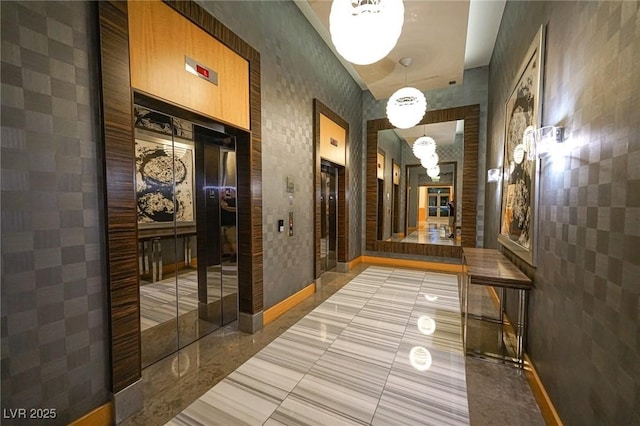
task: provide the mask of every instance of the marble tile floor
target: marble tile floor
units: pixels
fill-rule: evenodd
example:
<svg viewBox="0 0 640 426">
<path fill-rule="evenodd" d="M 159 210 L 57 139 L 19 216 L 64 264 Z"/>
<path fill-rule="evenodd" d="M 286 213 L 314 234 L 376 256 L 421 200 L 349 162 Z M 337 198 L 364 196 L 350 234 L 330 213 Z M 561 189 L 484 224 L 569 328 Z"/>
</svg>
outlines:
<svg viewBox="0 0 640 426">
<path fill-rule="evenodd" d="M 407 380 L 418 373 L 409 366 L 407 354 L 415 336 L 424 339 L 423 334 L 407 332 L 400 338 L 398 356 L 390 358 L 381 350 L 366 351 L 370 340 L 382 337 L 388 341 L 398 342 L 400 317 L 390 312 L 384 327 L 360 342 L 362 348 L 349 352 L 349 345 L 340 345 L 341 338 L 358 340 L 353 336 L 337 334 L 348 317 L 365 334 L 371 325 L 371 315 L 377 314 L 378 307 L 375 303 L 366 310 L 364 306 L 357 312 L 345 308 L 330 317 L 327 309 L 317 309 L 315 313 L 331 319 L 324 331 L 326 339 L 332 339 L 336 346 L 329 350 L 316 347 L 316 351 L 323 350 L 325 355 L 315 363 L 313 374 L 300 375 L 315 355 L 313 350 L 294 362 L 285 365 L 289 374 L 263 368 L 279 364 L 257 356 L 254 363 L 244 363 L 280 335 L 293 338 L 289 344 L 304 336 L 304 320 L 291 330 L 293 325 L 363 271 L 368 265 L 359 265 L 347 274 L 329 272 L 324 274 L 319 291 L 254 335 L 237 332 L 233 327 L 225 327 L 149 367 L 143 371 L 145 406 L 141 412 L 123 423 L 127 425 L 142 424 L 165 424 L 217 384 L 215 393 L 229 404 L 216 406 L 220 413 L 235 412 L 228 397 L 246 385 L 245 390 L 255 386 L 260 376 L 266 384 L 270 374 L 286 378 L 267 388 L 270 392 L 267 404 L 237 411 L 253 413 L 249 417 L 272 411 L 271 419 L 266 424 L 293 424 L 292 413 L 313 399 L 327 382 L 341 384 L 331 373 L 339 370 L 346 356 L 354 364 L 346 376 L 354 378 L 352 384 L 340 388 L 347 396 L 360 398 L 358 404 L 343 404 L 341 393 L 326 395 L 323 407 L 330 417 L 296 418 L 299 422 L 335 424 L 336 414 L 348 411 L 350 421 L 360 424 L 390 424 L 395 417 L 387 414 L 399 409 L 410 418 L 406 424 L 424 424 L 424 413 L 410 410 L 403 404 L 412 399 L 405 393 Z M 466 387 L 468 391 L 468 420 L 472 424 L 544 424 L 523 375 L 513 367 L 469 358 L 458 364 L 464 369 L 458 378 L 463 384 L 466 370 Z M 377 403 L 375 394 L 379 393 L 384 372 L 387 371 L 389 391 Z M 432 349 L 435 372 L 440 348 L 435 340 Z M 367 421 L 374 403 L 380 415 Z M 376 300 L 381 304 L 391 294 L 383 291 Z M 272 410 L 274 403 L 278 398 L 287 402 Z M 442 381 L 451 383 L 452 377 L 440 375 Z M 413 404 L 418 408 L 429 407 L 424 403 Z M 208 418 L 201 424 L 217 424 Z M 224 424 L 233 424 L 231 418 L 225 418 Z M 401 292 L 393 295 L 401 302 Z M 337 404 L 338 408 L 326 410 L 332 404 Z M 430 398 L 427 391 L 422 397 Z M 293 385 L 297 390 L 290 394 Z"/>
<path fill-rule="evenodd" d="M 402 238 L 394 238 L 388 239 L 391 241 L 414 243 L 444 245 L 453 246 L 460 245 L 460 240 L 457 238 L 448 238 L 447 227 L 443 225 L 442 227 L 438 228 L 437 227 L 421 228 L 414 231 Z"/>
</svg>

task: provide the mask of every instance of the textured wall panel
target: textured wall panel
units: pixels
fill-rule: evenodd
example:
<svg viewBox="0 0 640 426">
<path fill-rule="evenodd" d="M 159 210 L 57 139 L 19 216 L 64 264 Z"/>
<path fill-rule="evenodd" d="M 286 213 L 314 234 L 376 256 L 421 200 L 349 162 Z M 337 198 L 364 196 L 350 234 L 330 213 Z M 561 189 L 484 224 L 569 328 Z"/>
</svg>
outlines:
<svg viewBox="0 0 640 426">
<path fill-rule="evenodd" d="M 361 110 L 362 92 L 307 21 L 293 2 L 216 1 L 199 3 L 215 17 L 259 51 L 261 55 L 262 84 L 263 222 L 265 308 L 270 307 L 308 285 L 314 279 L 313 128 L 313 99 L 317 98 L 350 124 L 349 151 L 349 164 L 362 164 Z M 359 201 L 349 204 L 349 260 L 360 255 L 361 175 L 349 172 L 349 198 Z M 277 232 L 277 219 L 287 220 L 290 210 L 294 213 L 295 228 L 293 237 Z M 288 195 L 285 186 L 287 177 L 294 178 L 295 192 Z"/>
<path fill-rule="evenodd" d="M 546 23 L 546 58 L 542 125 L 564 125 L 571 134 L 571 139 L 580 145 L 564 155 L 557 150 L 541 161 L 537 269 L 520 267 L 536 280 L 530 307 L 529 353 L 548 392 L 565 424 L 640 424 L 640 257 L 636 249 L 640 244 L 640 33 L 640 13 L 636 1 L 608 2 L 509 2 L 506 7 L 490 69 L 489 141 L 488 162 L 490 168 L 501 164 L 504 135 L 504 104 L 523 56 L 540 25 Z M 500 197 L 487 197 L 487 245 L 495 247 L 499 220 Z"/>
<path fill-rule="evenodd" d="M 96 23 L 94 6 L 84 2 L 1 2 L 2 62 L 1 166 L 2 244 L 2 361 L 2 409 L 31 408 L 56 408 L 57 418 L 46 423 L 63 425 L 106 402 L 109 392 L 106 282 L 104 242 L 99 179 L 102 170 L 99 165 L 100 135 L 96 111 L 98 102 L 96 39 L 90 34 Z M 12 420 L 3 418 L 2 424 L 13 424 Z"/>
</svg>

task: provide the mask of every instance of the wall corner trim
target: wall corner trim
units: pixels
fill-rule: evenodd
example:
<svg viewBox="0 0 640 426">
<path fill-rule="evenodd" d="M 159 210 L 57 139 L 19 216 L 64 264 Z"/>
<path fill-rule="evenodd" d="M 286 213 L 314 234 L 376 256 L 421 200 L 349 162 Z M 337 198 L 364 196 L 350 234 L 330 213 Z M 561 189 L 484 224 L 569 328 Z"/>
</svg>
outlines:
<svg viewBox="0 0 640 426">
<path fill-rule="evenodd" d="M 294 307 L 308 297 L 314 294 L 316 290 L 316 284 L 314 282 L 270 308 L 264 311 L 263 320 L 263 325 L 266 325 L 285 313 Z"/>
</svg>

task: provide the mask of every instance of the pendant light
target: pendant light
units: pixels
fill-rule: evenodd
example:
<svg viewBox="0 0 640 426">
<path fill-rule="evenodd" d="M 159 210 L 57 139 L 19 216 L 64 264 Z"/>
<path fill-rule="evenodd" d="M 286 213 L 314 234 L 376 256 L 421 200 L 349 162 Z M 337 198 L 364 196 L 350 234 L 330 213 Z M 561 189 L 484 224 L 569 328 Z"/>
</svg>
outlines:
<svg viewBox="0 0 640 426">
<path fill-rule="evenodd" d="M 431 178 L 433 179 L 439 177 L 440 172 L 440 168 L 439 165 L 436 165 L 435 167 L 427 169 L 427 175 Z"/>
<path fill-rule="evenodd" d="M 437 166 L 439 161 L 439 157 L 437 153 L 435 152 L 434 152 L 421 159 L 421 164 L 424 168 L 428 169 L 433 168 Z"/>
<path fill-rule="evenodd" d="M 394 92 L 389 99 L 386 108 L 387 117 L 393 126 L 402 129 L 406 129 L 414 126 L 421 121 L 426 111 L 427 104 L 424 94 L 416 88 L 406 86 Z M 406 68 L 412 63 L 412 58 L 406 57 L 399 61 L 405 68 L 405 85 L 406 85 Z"/>
<path fill-rule="evenodd" d="M 417 158 L 421 159 L 436 151 L 436 143 L 434 139 L 425 135 L 425 127 L 423 124 L 423 136 L 418 138 L 414 142 L 412 146 L 413 153 Z"/>
<path fill-rule="evenodd" d="M 329 22 L 329 28 L 333 44 L 340 55 L 349 62 L 359 65 L 366 65 L 374 63 L 385 57 L 394 48 L 401 33 L 404 21 L 404 7 L 403 0 L 334 0 L 331 7 Z"/>
</svg>

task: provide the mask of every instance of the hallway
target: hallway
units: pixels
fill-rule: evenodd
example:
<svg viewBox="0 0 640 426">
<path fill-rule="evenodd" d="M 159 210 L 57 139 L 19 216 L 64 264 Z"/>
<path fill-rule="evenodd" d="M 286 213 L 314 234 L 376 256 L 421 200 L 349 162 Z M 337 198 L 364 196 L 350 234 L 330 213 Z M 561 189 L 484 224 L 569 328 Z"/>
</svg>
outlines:
<svg viewBox="0 0 640 426">
<path fill-rule="evenodd" d="M 523 375 L 512 367 L 462 357 L 460 314 L 456 276 L 440 273 L 360 265 L 347 274 L 325 273 L 321 290 L 254 335 L 247 335 L 226 327 L 144 370 L 146 405 L 144 410 L 124 424 L 223 424 L 509 424 L 540 425 L 544 423 Z M 491 303 L 491 297 L 474 295 L 477 306 Z"/>
</svg>

